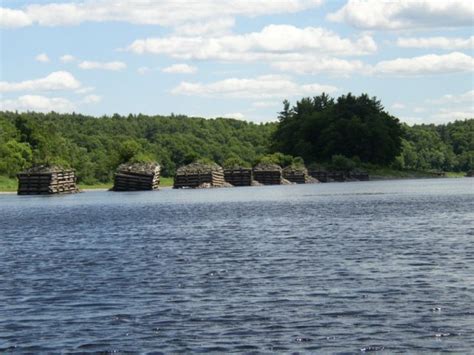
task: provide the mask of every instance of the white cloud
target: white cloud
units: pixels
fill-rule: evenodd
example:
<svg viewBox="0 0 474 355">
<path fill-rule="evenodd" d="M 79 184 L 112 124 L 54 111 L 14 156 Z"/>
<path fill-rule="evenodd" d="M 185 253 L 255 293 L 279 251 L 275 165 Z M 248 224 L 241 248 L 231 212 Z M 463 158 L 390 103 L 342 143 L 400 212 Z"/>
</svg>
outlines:
<svg viewBox="0 0 474 355">
<path fill-rule="evenodd" d="M 191 74 L 196 72 L 197 68 L 193 66 L 191 66 L 187 64 L 174 64 L 170 66 L 162 69 L 163 72 L 168 73 L 187 74 Z"/>
<path fill-rule="evenodd" d="M 257 101 L 252 103 L 252 106 L 256 108 L 264 108 L 273 107 L 281 105 L 281 102 L 273 101 Z"/>
<path fill-rule="evenodd" d="M 198 36 L 221 35 L 228 34 L 235 24 L 235 19 L 231 18 L 219 18 L 217 19 L 209 20 L 205 22 L 191 22 L 180 25 L 174 28 L 175 32 L 179 35 L 186 36 Z"/>
<path fill-rule="evenodd" d="M 99 69 L 103 70 L 118 71 L 122 70 L 126 68 L 126 64 L 122 62 L 118 61 L 107 62 L 87 61 L 82 61 L 82 62 L 78 64 L 79 68 L 86 70 Z"/>
<path fill-rule="evenodd" d="M 396 102 L 397 103 L 393 103 L 391 106 L 391 108 L 396 110 L 401 109 L 405 109 L 406 107 L 406 105 L 405 104 Z"/>
<path fill-rule="evenodd" d="M 91 92 L 95 90 L 95 87 L 84 87 L 80 88 L 76 90 L 75 89 L 75 93 L 80 94 L 85 94 Z"/>
<path fill-rule="evenodd" d="M 58 71 L 54 72 L 43 78 L 23 81 L 21 82 L 8 82 L 4 81 L 0 82 L 0 92 L 27 91 L 42 91 L 65 90 L 74 90 L 79 88 L 81 84 L 73 75 L 68 72 L 64 71 Z"/>
<path fill-rule="evenodd" d="M 400 38 L 397 40 L 397 44 L 399 47 L 410 48 L 433 48 L 447 50 L 451 50 L 474 49 L 474 36 L 470 36 L 472 37 L 466 38 L 435 37 L 415 38 Z"/>
<path fill-rule="evenodd" d="M 430 28 L 437 27 L 467 27 L 472 26 L 474 15 L 474 7 L 471 0 L 402 0 L 392 1 L 370 0 L 349 0 L 343 7 L 334 13 L 329 14 L 327 17 L 330 21 L 340 22 L 344 22 L 354 27 L 362 29 L 389 30 Z"/>
<path fill-rule="evenodd" d="M 431 123 L 437 124 L 446 123 L 452 121 L 474 118 L 474 89 L 466 92 L 458 94 L 448 94 L 438 98 L 425 100 L 423 106 L 415 107 L 410 111 L 418 116 L 412 116 L 403 117 L 403 120 L 412 124 Z M 424 115 L 421 117 L 417 115 Z"/>
<path fill-rule="evenodd" d="M 101 96 L 97 95 L 88 95 L 83 98 L 82 102 L 86 104 L 93 104 L 101 102 L 102 98 Z"/>
<path fill-rule="evenodd" d="M 35 95 L 25 95 L 18 98 L 0 101 L 0 110 L 9 111 L 25 111 L 48 112 L 54 111 L 57 112 L 71 112 L 75 110 L 75 105 L 70 101 L 64 98 L 53 97 L 53 98 L 43 96 Z"/>
<path fill-rule="evenodd" d="M 61 55 L 60 60 L 61 62 L 66 63 L 74 62 L 76 59 L 75 57 L 69 54 L 66 54 L 62 56 Z"/>
<path fill-rule="evenodd" d="M 457 120 L 470 119 L 474 118 L 474 108 L 469 109 L 471 110 L 459 111 L 455 111 L 446 109 L 442 109 L 437 113 L 432 116 L 433 121 L 436 122 L 442 122 L 453 121 Z"/>
<path fill-rule="evenodd" d="M 452 121 L 458 119 L 474 118 L 474 89 L 460 94 L 448 94 L 436 99 L 430 99 L 425 101 L 431 108 L 440 107 L 432 116 L 433 119 L 437 121 L 445 121 L 447 120 Z"/>
<path fill-rule="evenodd" d="M 239 112 L 234 112 L 236 113 L 227 113 L 219 117 L 227 118 L 231 118 L 241 120 L 245 119 L 245 115 Z"/>
<path fill-rule="evenodd" d="M 447 94 L 441 97 L 442 98 L 427 100 L 427 103 L 434 104 L 442 105 L 449 104 L 458 104 L 469 103 L 472 105 L 474 102 L 474 90 L 471 90 L 464 93 L 458 95 L 454 94 Z"/>
<path fill-rule="evenodd" d="M 373 72 L 377 74 L 402 75 L 421 75 L 440 74 L 460 72 L 470 72 L 474 70 L 474 58 L 465 54 L 458 52 L 454 52 L 449 54 L 441 55 L 432 54 L 409 58 L 400 58 L 392 60 L 384 61 L 377 63 L 373 69 Z"/>
<path fill-rule="evenodd" d="M 47 54 L 45 53 L 40 53 L 42 54 L 38 54 L 35 58 L 36 61 L 44 63 L 50 62 L 50 60 Z"/>
<path fill-rule="evenodd" d="M 0 7 L 0 27 L 6 28 L 10 28 L 23 27 L 31 25 L 32 21 L 28 15 L 23 11 Z"/>
<path fill-rule="evenodd" d="M 286 76 L 272 75 L 266 75 L 253 78 L 231 78 L 207 84 L 200 83 L 182 82 L 170 92 L 174 94 L 208 97 L 223 97 L 238 98 L 261 99 L 273 98 L 284 99 L 291 96 L 312 95 L 316 95 L 325 92 L 330 93 L 337 90 L 335 86 L 317 84 L 317 83 L 300 85 Z"/>
<path fill-rule="evenodd" d="M 29 5 L 20 10 L 2 9 L 0 25 L 7 27 L 21 27 L 36 24 L 44 26 L 76 25 L 88 21 L 93 22 L 118 21 L 136 24 L 158 25 L 168 27 L 181 26 L 189 22 L 196 23 L 216 22 L 218 18 L 232 18 L 236 16 L 243 16 L 252 17 L 264 15 L 287 13 L 293 13 L 320 6 L 322 0 L 234 0 L 206 0 L 196 1 L 174 0 L 97 0 L 92 1 L 52 3 Z"/>
<path fill-rule="evenodd" d="M 190 37 L 176 36 L 142 39 L 134 41 L 127 49 L 138 54 L 148 53 L 159 54 L 165 54 L 175 58 L 186 59 L 213 59 L 231 61 L 250 61 L 280 58 L 282 54 L 290 54 L 295 52 L 354 56 L 374 53 L 378 49 L 372 37 L 364 35 L 354 39 L 342 38 L 337 34 L 326 29 L 315 27 L 298 28 L 290 25 L 270 25 L 265 27 L 259 32 L 254 32 L 245 34 L 214 37 L 204 37 L 198 36 Z"/>
</svg>

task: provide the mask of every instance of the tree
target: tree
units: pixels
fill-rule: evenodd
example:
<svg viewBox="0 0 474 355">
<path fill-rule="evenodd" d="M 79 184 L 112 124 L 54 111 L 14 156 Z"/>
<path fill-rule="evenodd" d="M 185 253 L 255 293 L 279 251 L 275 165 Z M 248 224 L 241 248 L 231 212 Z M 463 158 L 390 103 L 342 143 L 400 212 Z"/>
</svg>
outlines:
<svg viewBox="0 0 474 355">
<path fill-rule="evenodd" d="M 289 109 L 286 101 L 273 139 L 273 149 L 288 154 L 302 156 L 306 162 L 329 161 L 333 155 L 343 155 L 347 157 L 358 156 L 362 162 L 386 165 L 393 161 L 401 150 L 401 138 L 402 132 L 399 120 L 385 112 L 379 100 L 364 94 L 357 97 L 349 93 L 340 97 L 336 101 L 325 94 L 311 98 L 304 98 L 297 102 L 293 108 Z"/>
<path fill-rule="evenodd" d="M 30 147 L 27 143 L 21 143 L 14 140 L 10 140 L 4 144 L 0 144 L 0 175 L 5 175 L 10 177 L 14 177 L 19 172 L 30 166 L 32 159 L 32 151 Z"/>
</svg>

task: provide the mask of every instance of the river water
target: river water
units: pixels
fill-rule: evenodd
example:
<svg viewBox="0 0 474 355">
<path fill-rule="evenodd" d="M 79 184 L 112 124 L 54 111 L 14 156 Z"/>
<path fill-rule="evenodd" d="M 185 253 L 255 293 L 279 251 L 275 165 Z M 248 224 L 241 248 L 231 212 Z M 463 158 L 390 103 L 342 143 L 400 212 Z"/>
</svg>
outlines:
<svg viewBox="0 0 474 355">
<path fill-rule="evenodd" d="M 168 352 L 358 353 L 362 351 L 429 353 L 448 351 L 467 353 L 474 350 L 474 178 L 320 184 L 205 190 L 168 190 L 135 193 L 91 192 L 66 196 L 40 197 L 0 195 L 0 351 L 37 352 L 159 351 Z"/>
</svg>

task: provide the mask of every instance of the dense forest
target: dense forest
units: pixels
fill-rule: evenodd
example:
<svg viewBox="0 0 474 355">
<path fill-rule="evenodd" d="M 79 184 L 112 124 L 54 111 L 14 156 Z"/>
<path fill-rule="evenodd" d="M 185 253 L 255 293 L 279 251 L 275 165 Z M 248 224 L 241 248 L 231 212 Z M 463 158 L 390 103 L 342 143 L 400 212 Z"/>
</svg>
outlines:
<svg viewBox="0 0 474 355">
<path fill-rule="evenodd" d="M 396 169 L 466 171 L 474 169 L 474 120 L 470 119 L 442 125 L 425 125 L 407 126 L 386 112 L 379 101 L 366 95 L 356 96 L 350 94 L 334 99 L 324 94 L 311 98 L 302 98 L 292 107 L 285 101 L 277 123 L 257 124 L 231 119 L 208 119 L 180 116 L 148 116 L 142 115 L 90 117 L 78 114 L 0 112 L 0 175 L 14 177 L 16 173 L 35 164 L 57 164 L 74 167 L 81 182 L 87 184 L 110 181 L 117 166 L 123 162 L 155 160 L 161 163 L 163 176 L 172 176 L 177 167 L 198 159 L 209 159 L 221 164 L 228 161 L 252 165 L 263 159 L 275 159 L 285 164 L 304 160 L 307 164 L 330 165 L 336 162 L 360 167 L 389 166 Z"/>
<path fill-rule="evenodd" d="M 416 125 L 411 127 L 400 123 L 398 119 L 386 112 L 380 101 L 365 94 L 358 96 L 347 94 L 335 99 L 324 94 L 312 98 L 308 97 L 300 100 L 290 109 L 290 102 L 284 101 L 284 109 L 279 115 L 279 122 L 272 138 L 272 149 L 283 153 L 301 157 L 308 163 L 315 162 L 330 163 L 334 156 L 343 156 L 352 160 L 353 165 L 369 165 L 389 166 L 397 169 L 459 171 L 466 171 L 474 169 L 474 119 L 439 125 Z"/>
<path fill-rule="evenodd" d="M 33 164 L 56 164 L 75 167 L 80 181 L 88 184 L 110 181 L 114 171 L 119 164 L 132 160 L 140 161 L 153 160 L 160 162 L 163 176 L 172 176 L 178 166 L 189 163 L 198 158 L 205 158 L 221 163 L 226 159 L 234 157 L 251 164 L 261 156 L 267 153 L 274 124 L 256 124 L 230 119 L 208 119 L 179 116 L 164 117 L 160 116 L 129 115 L 125 117 L 117 115 L 97 118 L 74 114 L 57 114 L 23 113 L 1 112 L 0 117 L 0 175 L 14 176 L 19 171 Z"/>
</svg>

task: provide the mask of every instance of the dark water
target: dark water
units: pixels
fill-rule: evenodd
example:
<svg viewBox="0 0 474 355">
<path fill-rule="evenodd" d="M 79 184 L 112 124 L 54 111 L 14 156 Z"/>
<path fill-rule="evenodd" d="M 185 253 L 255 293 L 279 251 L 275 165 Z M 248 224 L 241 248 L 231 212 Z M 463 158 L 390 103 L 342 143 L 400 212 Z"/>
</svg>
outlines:
<svg viewBox="0 0 474 355">
<path fill-rule="evenodd" d="M 146 193 L 90 192 L 72 196 L 36 197 L 0 195 L 0 350 L 27 352 L 161 351 L 166 352 L 296 352 L 327 353 L 373 351 L 414 353 L 450 351 L 469 354 L 474 348 L 474 179 L 397 181 L 187 191 L 166 190 Z"/>
</svg>

